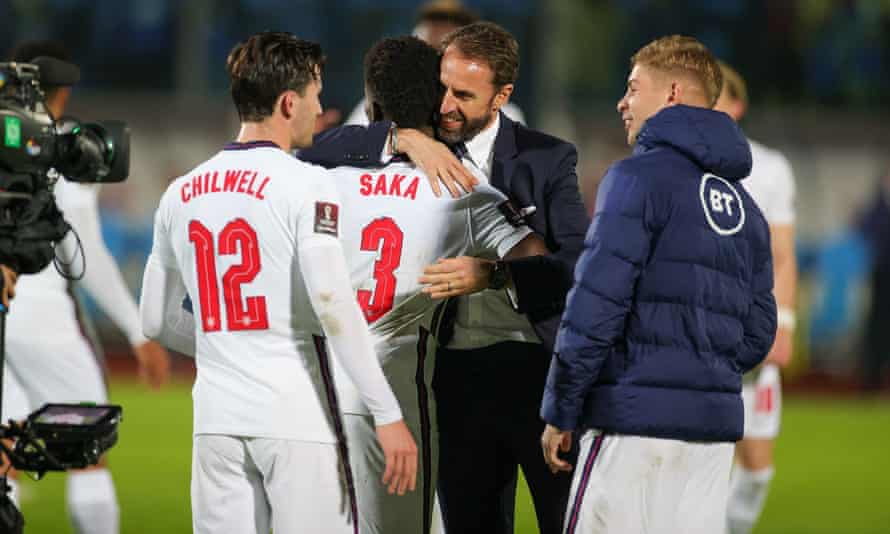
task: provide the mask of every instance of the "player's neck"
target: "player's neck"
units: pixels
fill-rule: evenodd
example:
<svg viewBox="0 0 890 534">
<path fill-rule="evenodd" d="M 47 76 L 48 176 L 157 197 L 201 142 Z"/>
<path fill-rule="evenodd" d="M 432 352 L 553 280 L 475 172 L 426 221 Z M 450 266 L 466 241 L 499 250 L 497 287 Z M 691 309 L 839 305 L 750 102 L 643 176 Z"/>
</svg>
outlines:
<svg viewBox="0 0 890 534">
<path fill-rule="evenodd" d="M 257 141 L 270 141 L 276 144 L 283 150 L 290 151 L 290 134 L 286 129 L 278 128 L 266 121 L 262 122 L 242 122 L 240 131 L 235 141 L 241 143 L 247 143 Z"/>
</svg>

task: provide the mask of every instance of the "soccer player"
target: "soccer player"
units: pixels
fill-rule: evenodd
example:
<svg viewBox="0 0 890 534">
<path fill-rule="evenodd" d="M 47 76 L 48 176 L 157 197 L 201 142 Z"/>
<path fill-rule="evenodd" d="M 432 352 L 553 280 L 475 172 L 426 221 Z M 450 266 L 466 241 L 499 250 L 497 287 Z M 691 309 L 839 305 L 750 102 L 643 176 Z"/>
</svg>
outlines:
<svg viewBox="0 0 890 534">
<path fill-rule="evenodd" d="M 384 493 L 376 482 L 384 469 L 382 451 L 373 439 L 373 422 L 358 397 L 347 388 L 342 392 L 352 463 L 356 472 L 361 532 L 385 534 L 425 534 L 430 531 L 432 503 L 437 471 L 437 429 L 431 385 L 435 354 L 428 342 L 435 302 L 425 293 L 419 280 L 425 266 L 441 258 L 469 254 L 493 260 L 504 256 L 517 257 L 546 252 L 545 244 L 517 219 L 510 223 L 502 210 L 510 210 L 505 195 L 486 185 L 477 187 L 475 192 L 459 199 L 437 198 L 426 175 L 408 160 L 396 157 L 381 167 L 367 168 L 340 167 L 333 171 L 345 215 L 341 219 L 344 247 L 361 306 L 376 338 L 379 355 L 412 433 L 419 438 L 420 457 L 417 492 L 409 498 L 394 498 Z M 439 80 L 440 55 L 435 48 L 414 37 L 382 39 L 367 52 L 364 63 L 367 112 L 372 121 L 389 120 L 407 128 L 417 128 L 432 137 L 437 109 L 442 98 Z"/>
<path fill-rule="evenodd" d="M 146 268 L 141 307 L 144 331 L 151 337 L 193 342 L 198 373 L 194 388 L 194 430 L 191 497 L 195 533 L 228 533 L 357 532 L 354 488 L 327 352 L 328 344 L 359 391 L 372 416 L 386 466 L 381 480 L 398 495 L 415 487 L 417 449 L 373 351 L 371 338 L 352 290 L 339 236 L 343 210 L 326 170 L 296 161 L 288 152 L 311 144 L 314 121 L 319 114 L 323 58 L 320 46 L 283 33 L 265 31 L 235 46 L 227 61 L 233 99 L 243 126 L 236 141 L 170 185 L 160 202 L 156 217 L 153 249 Z M 179 322 L 185 293 L 194 311 L 193 341 Z"/>
<path fill-rule="evenodd" d="M 105 403 L 109 400 L 100 353 L 85 334 L 82 312 L 72 290 L 76 286 L 84 289 L 125 334 L 139 363 L 141 375 L 154 387 L 160 387 L 169 377 L 169 356 L 159 344 L 148 340 L 142 335 L 136 303 L 102 238 L 98 207 L 99 185 L 72 183 L 60 177 L 54 189 L 56 201 L 73 230 L 59 246 L 60 257 L 74 263 L 67 276 L 84 276 L 73 284 L 50 265 L 38 274 L 19 277 L 16 286 L 17 300 L 10 309 L 6 327 L 7 366 L 4 375 L 3 420 L 21 420 L 47 402 L 86 402 Z M 67 510 L 74 529 L 81 534 L 116 534 L 119 529 L 119 508 L 112 478 L 104 457 L 96 467 L 68 472 L 66 483 Z M 45 110 L 56 120 L 64 115 L 73 86 L 79 81 L 80 70 L 72 63 L 63 45 L 52 41 L 32 41 L 19 44 L 12 54 L 12 60 L 25 63 L 42 57 L 41 85 L 45 92 Z M 77 233 L 83 253 L 77 249 Z M 16 483 L 10 479 L 14 495 Z"/>
<path fill-rule="evenodd" d="M 569 293 L 541 409 L 547 427 L 541 438 L 545 460 L 554 472 L 574 469 L 557 452 L 567 449 L 573 432 L 581 432 L 581 447 L 565 523 L 565 534 L 663 532 L 691 534 L 711 534 L 723 531 L 734 442 L 743 436 L 741 376 L 764 360 L 775 338 L 776 316 L 768 223 L 739 182 L 751 173 L 751 156 L 747 141 L 731 118 L 712 109 L 721 91 L 722 77 L 718 64 L 706 47 L 692 38 L 674 35 L 649 42 L 632 57 L 626 92 L 617 105 L 634 155 L 611 166 L 599 187 L 594 218 L 577 265 L 575 285 Z"/>
<path fill-rule="evenodd" d="M 763 365 L 744 376 L 742 392 L 745 409 L 745 426 L 744 437 L 737 445 L 727 515 L 729 533 L 734 534 L 746 534 L 752 531 L 764 506 L 770 482 L 774 475 L 773 460 L 773 445 L 780 428 L 781 406 L 781 390 L 780 369 L 787 366 L 792 356 L 792 345 L 795 322 L 795 299 L 797 280 L 797 268 L 794 250 L 794 179 L 790 164 L 783 154 L 749 139 L 753 161 L 751 174 L 742 183 L 769 222 L 774 273 L 774 293 L 778 307 L 778 327 L 775 341 Z M 737 122 L 743 117 L 748 108 L 748 96 L 744 79 L 728 65 L 720 63 L 723 76 L 723 89 L 714 109 L 728 113 Z"/>
</svg>

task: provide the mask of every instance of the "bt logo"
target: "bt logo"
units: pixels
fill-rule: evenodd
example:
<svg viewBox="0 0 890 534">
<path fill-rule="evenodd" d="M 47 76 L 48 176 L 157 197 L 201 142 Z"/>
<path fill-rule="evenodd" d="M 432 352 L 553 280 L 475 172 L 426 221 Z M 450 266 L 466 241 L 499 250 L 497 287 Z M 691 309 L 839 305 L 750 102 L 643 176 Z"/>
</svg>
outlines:
<svg viewBox="0 0 890 534">
<path fill-rule="evenodd" d="M 718 234 L 724 236 L 732 235 L 741 230 L 745 221 L 744 205 L 737 189 L 728 181 L 715 175 L 707 173 L 702 176 L 700 188 L 700 198 L 706 219 L 710 227 Z"/>
<path fill-rule="evenodd" d="M 732 203 L 737 199 L 731 194 L 722 192 L 715 188 L 709 189 L 711 208 L 714 212 L 721 213 L 725 211 L 729 216 L 733 216 Z"/>
</svg>

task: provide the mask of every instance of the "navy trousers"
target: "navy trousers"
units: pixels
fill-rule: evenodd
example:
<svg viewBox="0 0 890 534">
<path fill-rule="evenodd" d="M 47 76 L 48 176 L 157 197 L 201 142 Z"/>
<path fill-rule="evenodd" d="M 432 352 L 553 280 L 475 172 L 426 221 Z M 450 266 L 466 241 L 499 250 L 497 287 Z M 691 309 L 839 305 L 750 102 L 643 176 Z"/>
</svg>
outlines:
<svg viewBox="0 0 890 534">
<path fill-rule="evenodd" d="M 544 461 L 540 441 L 545 423 L 538 416 L 551 355 L 542 345 L 518 342 L 503 342 L 480 349 L 468 350 L 438 349 L 433 384 L 437 402 L 440 450 L 438 492 L 447 534 L 512 534 L 517 468 L 521 467 L 531 492 L 541 534 L 557 534 L 561 532 L 572 479 L 572 473 L 552 474 Z M 577 456 L 576 445 L 567 457 L 573 466 Z"/>
</svg>

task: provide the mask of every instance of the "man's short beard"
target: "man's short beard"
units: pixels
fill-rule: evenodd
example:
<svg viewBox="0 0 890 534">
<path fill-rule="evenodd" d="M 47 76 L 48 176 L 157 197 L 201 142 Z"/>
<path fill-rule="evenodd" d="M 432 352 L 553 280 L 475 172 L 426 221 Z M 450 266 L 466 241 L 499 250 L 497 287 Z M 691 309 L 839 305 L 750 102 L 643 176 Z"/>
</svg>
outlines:
<svg viewBox="0 0 890 534">
<path fill-rule="evenodd" d="M 482 131 L 491 122 L 494 112 L 489 112 L 481 117 L 473 119 L 469 119 L 465 117 L 460 129 L 456 131 L 447 130 L 441 127 L 437 127 L 437 132 L 440 139 L 448 144 L 454 144 L 469 141 Z"/>
</svg>

